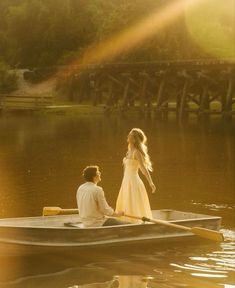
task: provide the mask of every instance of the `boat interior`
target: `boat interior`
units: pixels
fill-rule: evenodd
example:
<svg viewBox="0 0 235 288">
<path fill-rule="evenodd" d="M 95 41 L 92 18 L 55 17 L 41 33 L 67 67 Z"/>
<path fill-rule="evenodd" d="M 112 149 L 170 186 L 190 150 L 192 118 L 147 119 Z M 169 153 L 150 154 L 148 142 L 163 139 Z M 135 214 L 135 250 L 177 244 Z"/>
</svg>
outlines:
<svg viewBox="0 0 235 288">
<path fill-rule="evenodd" d="M 46 216 L 26 217 L 12 218 L 8 218 L 0 219 L 0 227 L 45 227 L 49 228 L 49 227 L 53 228 L 70 226 L 79 227 L 81 228 L 81 221 L 78 214 L 73 214 L 71 215 L 66 215 Z M 194 213 L 190 212 L 185 212 L 168 209 L 163 209 L 161 210 L 152 210 L 153 215 L 153 219 L 155 219 L 175 222 L 179 222 L 187 220 L 217 219 L 221 218 L 220 217 Z M 66 223 L 73 223 L 76 225 L 66 225 Z M 132 225 L 134 224 L 129 224 Z"/>
</svg>

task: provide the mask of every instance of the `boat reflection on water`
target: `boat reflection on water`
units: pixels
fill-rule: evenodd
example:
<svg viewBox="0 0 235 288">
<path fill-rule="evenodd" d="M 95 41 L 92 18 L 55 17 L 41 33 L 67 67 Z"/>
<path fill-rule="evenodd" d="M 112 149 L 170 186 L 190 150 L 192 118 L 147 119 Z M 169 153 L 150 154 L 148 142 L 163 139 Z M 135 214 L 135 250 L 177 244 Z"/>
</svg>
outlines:
<svg viewBox="0 0 235 288">
<path fill-rule="evenodd" d="M 234 264 L 235 256 L 234 249 L 235 241 L 235 235 L 233 230 L 222 230 L 226 237 L 226 241 L 218 244 L 209 242 L 205 243 L 195 243 L 194 241 L 185 243 L 174 243 L 174 245 L 164 244 L 158 247 L 148 245 L 143 248 L 143 246 L 129 247 L 129 250 L 107 248 L 101 251 L 89 248 L 89 251 L 80 250 L 79 253 L 67 253 L 45 254 L 34 256 L 26 256 L 23 258 L 12 257 L 10 263 L 0 257 L 0 288 L 49 288 L 53 287 L 60 288 L 177 288 L 181 287 L 190 288 L 235 288 L 235 268 Z"/>
<path fill-rule="evenodd" d="M 10 283 L 4 285 L 0 287 L 9 288 L 40 288 L 49 288 L 53 287 L 62 288 L 177 288 L 181 287 L 190 288 L 235 288 L 235 285 L 231 284 L 223 284 L 222 280 L 220 284 L 218 283 L 212 282 L 207 279 L 193 278 L 188 275 L 179 273 L 172 273 L 168 271 L 158 271 L 154 270 L 154 276 L 146 275 L 117 275 L 110 279 L 102 277 L 101 278 L 93 279 L 94 283 L 89 283 L 87 278 L 85 282 L 84 279 L 79 279 L 79 277 L 74 277 L 74 275 L 70 278 L 58 274 L 51 275 L 43 275 L 36 277 L 27 277 L 23 279 L 19 279 Z M 55 281 L 55 277 L 60 278 L 60 281 L 56 280 Z"/>
<path fill-rule="evenodd" d="M 150 276 L 132 275 L 117 275 L 116 277 L 115 275 L 111 281 L 109 281 L 101 283 L 97 283 L 81 285 L 76 285 L 68 287 L 69 288 L 135 288 L 146 288 L 151 287 L 148 285 L 150 280 L 154 279 L 154 278 Z"/>
<path fill-rule="evenodd" d="M 100 283 L 96 283 L 80 285 L 74 285 L 65 288 L 175 288 L 180 287 L 193 288 L 197 288 L 201 287 L 206 288 L 235 288 L 235 285 L 222 284 L 212 283 L 207 281 L 203 281 L 199 279 L 190 279 L 181 275 L 175 276 L 171 274 L 166 275 L 165 273 L 159 271 L 159 276 L 155 276 L 127 275 L 122 275 L 114 276 L 112 280 Z"/>
</svg>

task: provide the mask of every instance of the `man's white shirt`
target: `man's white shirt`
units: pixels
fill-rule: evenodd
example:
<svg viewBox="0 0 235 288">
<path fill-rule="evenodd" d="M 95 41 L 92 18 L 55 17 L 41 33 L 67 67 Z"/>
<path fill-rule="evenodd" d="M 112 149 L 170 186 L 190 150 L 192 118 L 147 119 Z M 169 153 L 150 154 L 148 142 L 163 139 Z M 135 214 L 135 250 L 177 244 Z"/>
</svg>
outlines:
<svg viewBox="0 0 235 288">
<path fill-rule="evenodd" d="M 110 207 L 107 202 L 102 187 L 98 186 L 92 182 L 87 182 L 78 187 L 76 198 L 77 198 L 77 204 L 79 212 L 79 215 L 85 227 L 97 227 L 102 226 L 105 221 L 105 215 L 111 216 L 114 212 L 113 208 Z"/>
</svg>

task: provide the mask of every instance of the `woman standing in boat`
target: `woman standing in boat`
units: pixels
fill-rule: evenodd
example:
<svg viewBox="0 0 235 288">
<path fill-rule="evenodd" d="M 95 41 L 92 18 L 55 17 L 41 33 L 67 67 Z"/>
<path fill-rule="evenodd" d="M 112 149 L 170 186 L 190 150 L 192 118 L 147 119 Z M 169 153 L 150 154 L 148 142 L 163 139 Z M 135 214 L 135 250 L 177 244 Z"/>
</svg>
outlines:
<svg viewBox="0 0 235 288">
<path fill-rule="evenodd" d="M 127 214 L 135 215 L 141 217 L 146 216 L 144 217 L 152 218 L 152 214 L 148 197 L 144 184 L 139 176 L 138 171 L 140 170 L 146 178 L 152 190 L 152 193 L 155 193 L 156 189 L 151 177 L 150 173 L 153 169 L 152 168 L 152 164 L 149 157 L 146 143 L 147 141 L 147 137 L 141 129 L 137 128 L 133 128 L 128 135 L 127 141 L 128 145 L 128 150 L 126 156 L 123 160 L 124 168 L 124 175 L 119 193 L 117 200 L 116 207 L 116 211 L 120 210 Z"/>
</svg>

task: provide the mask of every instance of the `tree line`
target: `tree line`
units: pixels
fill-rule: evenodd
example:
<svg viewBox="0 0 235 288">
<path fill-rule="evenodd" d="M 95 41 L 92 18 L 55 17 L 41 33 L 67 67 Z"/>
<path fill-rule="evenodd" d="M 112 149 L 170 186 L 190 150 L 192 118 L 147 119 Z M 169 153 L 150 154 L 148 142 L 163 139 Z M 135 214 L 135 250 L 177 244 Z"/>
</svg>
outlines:
<svg viewBox="0 0 235 288">
<path fill-rule="evenodd" d="M 43 67 L 64 64 L 71 59 L 80 55 L 89 45 L 99 42 L 139 21 L 153 12 L 169 4 L 172 0 L 68 0 L 0 0 L 0 61 L 4 62 L 13 67 Z M 133 49 L 127 53 L 118 56 L 115 61 L 123 62 L 183 59 L 203 58 L 208 57 L 207 53 L 197 46 L 191 38 L 186 28 L 184 13 L 174 23 L 161 31 L 143 43 L 139 44 Z"/>
<path fill-rule="evenodd" d="M 0 0 L 0 59 L 1 67 L 14 68 L 22 68 L 45 67 L 63 65 L 82 55 L 87 48 L 95 43 L 99 43 L 113 35 L 118 33 L 137 23 L 151 15 L 154 11 L 158 11 L 177 0 L 73 0 Z M 130 50 L 124 53 L 119 54 L 116 58 L 110 61 L 123 62 L 153 61 L 164 60 L 181 60 L 214 57 L 199 46 L 193 39 L 187 28 L 185 13 L 182 13 L 174 22 L 161 30 L 150 38 L 138 44 Z M 218 31 L 222 26 L 228 29 L 232 29 L 225 14 L 222 20 L 215 24 Z M 212 3 L 211 9 L 219 0 L 205 0 Z M 205 28 L 203 32 L 208 38 L 208 43 L 213 35 L 207 35 Z"/>
</svg>

